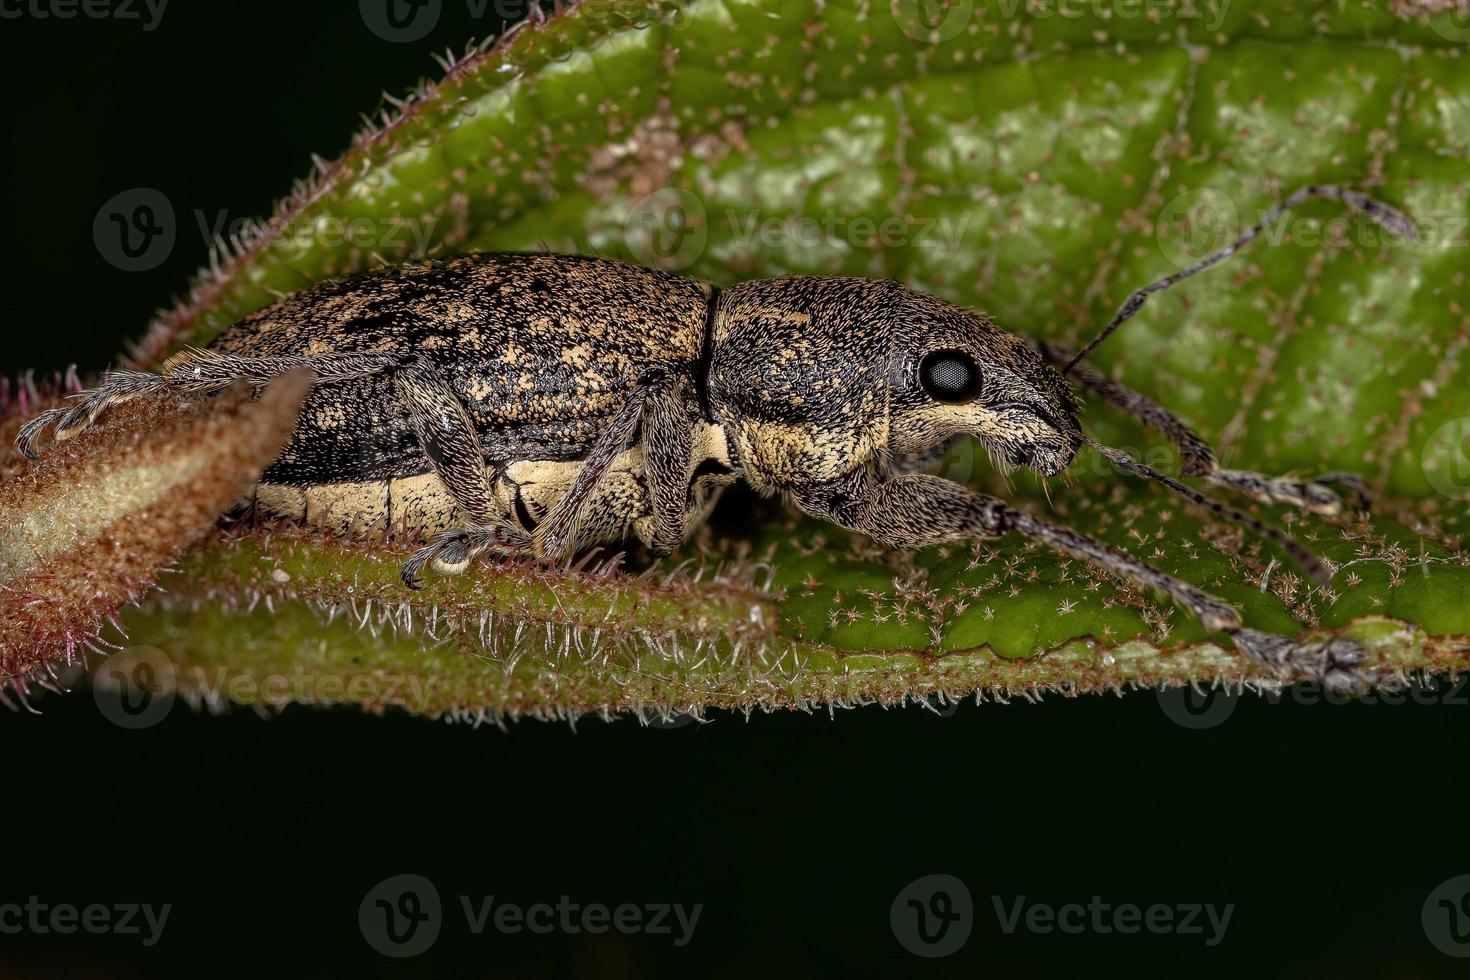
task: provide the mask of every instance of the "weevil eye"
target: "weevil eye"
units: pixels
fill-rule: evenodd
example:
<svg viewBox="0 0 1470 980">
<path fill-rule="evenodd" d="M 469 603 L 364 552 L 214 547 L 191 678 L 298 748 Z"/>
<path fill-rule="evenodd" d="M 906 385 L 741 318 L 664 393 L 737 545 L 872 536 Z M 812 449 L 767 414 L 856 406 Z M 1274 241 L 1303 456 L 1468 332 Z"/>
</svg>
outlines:
<svg viewBox="0 0 1470 980">
<path fill-rule="evenodd" d="M 919 376 L 921 387 L 931 397 L 938 401 L 949 403 L 957 403 L 970 400 L 978 395 L 981 387 L 981 371 L 973 358 L 965 352 L 957 350 L 939 350 L 928 354 L 920 361 Z"/>
</svg>

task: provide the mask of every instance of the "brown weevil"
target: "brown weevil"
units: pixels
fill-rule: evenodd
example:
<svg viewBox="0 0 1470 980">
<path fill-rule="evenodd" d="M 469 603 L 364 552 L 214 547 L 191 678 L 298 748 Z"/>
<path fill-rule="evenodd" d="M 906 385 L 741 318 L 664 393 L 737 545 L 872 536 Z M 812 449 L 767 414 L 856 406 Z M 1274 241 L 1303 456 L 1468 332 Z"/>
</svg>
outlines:
<svg viewBox="0 0 1470 980">
<path fill-rule="evenodd" d="M 295 293 L 231 326 L 209 346 L 169 358 L 159 374 L 112 371 L 74 406 L 50 410 L 23 427 L 16 444 L 28 457 L 48 427 L 62 440 L 120 401 L 162 389 L 208 394 L 242 378 L 256 385 L 306 364 L 317 378 L 291 441 L 251 493 L 258 511 L 347 534 L 385 526 L 433 538 L 402 569 L 411 588 L 425 566 L 455 574 L 486 550 L 561 559 L 580 546 L 638 538 L 658 555 L 672 551 L 703 521 L 723 487 L 743 479 L 759 491 L 784 495 L 803 511 L 900 549 L 1020 533 L 1167 595 L 1269 667 L 1325 677 L 1334 687 L 1355 687 L 1363 651 L 1349 640 L 1304 645 L 1246 628 L 1232 606 L 1121 551 L 917 468 L 913 460 L 959 437 L 975 437 L 1002 464 L 1059 474 L 1088 443 L 1123 470 L 1152 480 L 1278 541 L 1322 584 L 1327 576 L 1320 561 L 1279 531 L 1084 436 L 1069 377 L 1167 435 L 1181 450 L 1181 474 L 1264 500 L 1331 515 L 1342 507 L 1332 482 L 1362 493 L 1362 482 L 1344 473 L 1303 481 L 1221 469 L 1207 444 L 1167 411 L 1081 360 L 1153 294 L 1226 259 L 1288 209 L 1314 196 L 1341 200 L 1409 239 L 1414 228 L 1404 215 L 1360 193 L 1316 185 L 1289 196 L 1234 242 L 1189 267 L 1135 291 L 1095 341 L 1077 355 L 1001 329 L 983 314 L 890 282 L 841 277 L 788 277 L 747 282 L 725 288 L 608 259 L 539 254 L 481 254 L 389 268 Z"/>
</svg>

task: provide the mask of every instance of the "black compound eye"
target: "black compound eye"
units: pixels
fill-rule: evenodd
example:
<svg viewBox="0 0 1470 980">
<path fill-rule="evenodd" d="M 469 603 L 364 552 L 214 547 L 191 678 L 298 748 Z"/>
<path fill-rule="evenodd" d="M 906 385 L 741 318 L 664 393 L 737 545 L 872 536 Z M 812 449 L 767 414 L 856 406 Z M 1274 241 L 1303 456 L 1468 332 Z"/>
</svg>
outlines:
<svg viewBox="0 0 1470 980">
<path fill-rule="evenodd" d="M 931 397 L 941 402 L 956 403 L 971 400 L 979 394 L 981 383 L 981 375 L 979 367 L 971 356 L 960 350 L 939 350 L 926 355 L 921 361 L 919 367 L 919 377 L 922 388 Z"/>
</svg>

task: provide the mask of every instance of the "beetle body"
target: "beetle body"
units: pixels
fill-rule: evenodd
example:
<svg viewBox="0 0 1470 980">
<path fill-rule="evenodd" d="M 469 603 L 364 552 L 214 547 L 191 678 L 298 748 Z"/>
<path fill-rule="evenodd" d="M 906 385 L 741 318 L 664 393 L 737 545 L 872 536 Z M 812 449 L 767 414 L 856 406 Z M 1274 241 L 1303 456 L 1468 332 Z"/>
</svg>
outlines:
<svg viewBox="0 0 1470 980">
<path fill-rule="evenodd" d="M 1024 399 L 1047 369 L 1036 352 L 974 314 L 891 283 L 835 277 L 762 280 L 719 291 L 704 283 L 611 260 L 548 255 L 486 254 L 387 269 L 294 294 L 230 327 L 209 348 L 215 355 L 264 360 L 382 357 L 390 364 L 426 360 L 468 414 L 485 464 L 497 518 L 532 534 L 573 483 L 593 447 L 634 391 L 652 381 L 672 386 L 684 408 L 677 422 L 689 428 L 684 531 L 699 525 L 723 487 L 743 477 L 763 491 L 796 491 L 837 480 L 855 467 L 880 466 L 963 433 L 1003 436 L 1024 430 L 1001 417 L 969 418 L 957 407 L 930 403 L 894 441 L 891 412 L 910 408 L 889 393 L 914 387 L 918 361 L 901 350 L 944 339 L 955 347 L 982 343 L 994 384 L 1012 367 L 1013 400 Z M 424 535 L 460 527 L 468 520 L 423 448 L 390 367 L 319 384 L 308 399 L 292 439 L 250 494 L 258 511 L 343 534 L 386 528 Z M 652 511 L 640 431 L 609 466 L 575 531 L 578 545 L 610 542 L 633 536 L 653 545 Z M 1076 428 L 1071 400 L 1064 394 L 1040 410 Z M 1068 461 L 1077 444 L 1058 435 L 1054 469 Z M 187 373 L 193 360 L 186 354 L 164 373 Z M 1014 448 L 1013 462 L 1028 462 L 1032 451 Z"/>
</svg>

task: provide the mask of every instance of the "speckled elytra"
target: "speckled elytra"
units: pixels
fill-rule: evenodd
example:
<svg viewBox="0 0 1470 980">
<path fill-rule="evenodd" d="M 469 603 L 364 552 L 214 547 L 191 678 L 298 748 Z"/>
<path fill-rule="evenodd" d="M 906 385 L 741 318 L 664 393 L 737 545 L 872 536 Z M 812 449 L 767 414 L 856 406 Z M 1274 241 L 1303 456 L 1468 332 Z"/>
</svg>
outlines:
<svg viewBox="0 0 1470 980">
<path fill-rule="evenodd" d="M 485 549 L 560 560 L 582 546 L 636 537 L 658 555 L 672 551 L 703 521 L 723 487 L 742 479 L 764 493 L 780 492 L 803 511 L 901 549 L 1019 532 L 1171 596 L 1211 629 L 1228 632 L 1242 651 L 1277 670 L 1307 671 L 1343 687 L 1357 685 L 1363 650 L 1350 640 L 1308 645 L 1246 628 L 1234 607 L 1119 550 L 917 469 L 912 461 L 958 437 L 975 437 L 1002 463 L 1056 475 L 1086 442 L 1126 472 L 1144 476 L 1278 541 L 1321 583 L 1328 577 L 1320 561 L 1281 532 L 1084 436 L 1067 376 L 1167 435 L 1181 449 L 1181 474 L 1254 497 L 1332 515 L 1343 506 L 1331 482 L 1362 492 L 1362 481 L 1343 473 L 1306 481 L 1221 469 L 1207 444 L 1167 411 L 1081 360 L 1153 294 L 1226 259 L 1289 208 L 1313 196 L 1341 200 L 1410 238 L 1413 224 L 1388 206 L 1337 186 L 1313 186 L 1289 196 L 1236 241 L 1191 266 L 1137 290 L 1080 355 L 999 328 L 984 315 L 890 282 L 841 277 L 790 277 L 746 282 L 726 289 L 608 259 L 536 254 L 479 254 L 382 270 L 293 294 L 234 325 L 208 347 L 176 354 L 158 374 L 112 371 L 74 406 L 48 411 L 23 427 L 16 444 L 29 457 L 46 429 L 65 439 L 120 401 L 163 389 L 209 394 L 243 379 L 257 386 L 284 372 L 307 365 L 317 377 L 292 439 L 250 494 L 258 511 L 348 535 L 386 526 L 434 538 L 402 568 L 411 588 L 426 564 L 443 573 L 460 573 Z"/>
</svg>

